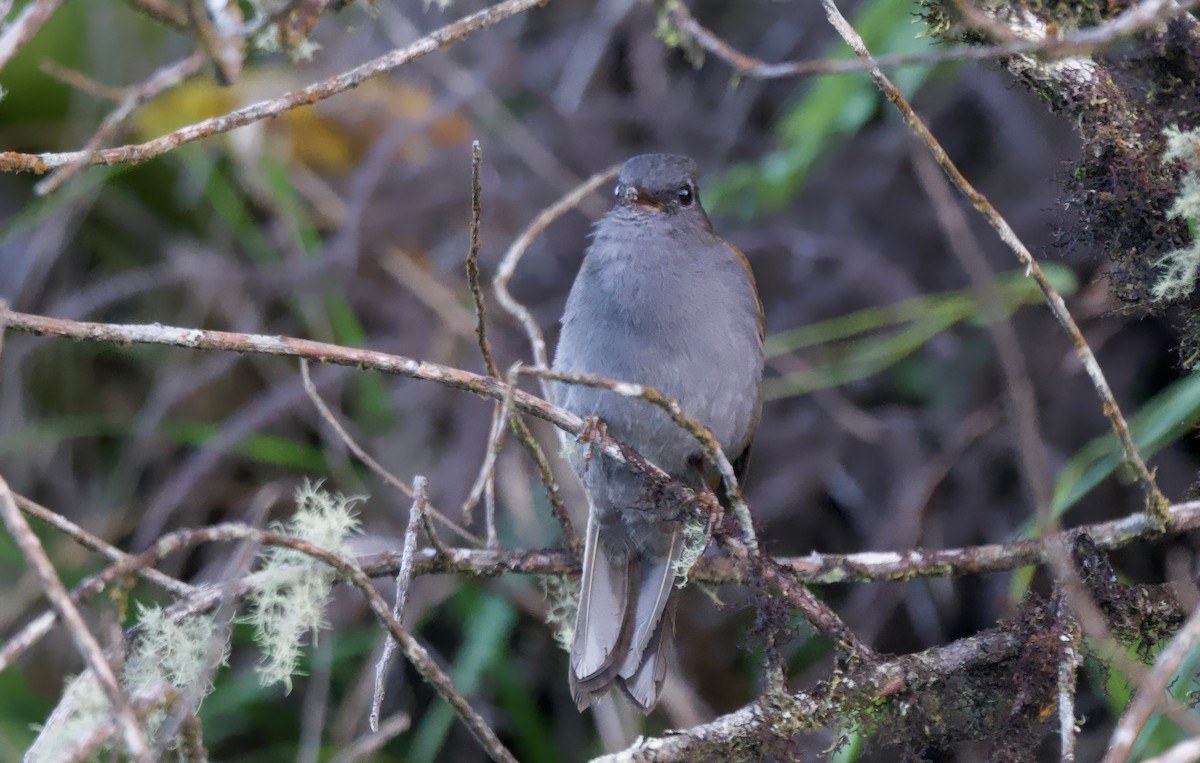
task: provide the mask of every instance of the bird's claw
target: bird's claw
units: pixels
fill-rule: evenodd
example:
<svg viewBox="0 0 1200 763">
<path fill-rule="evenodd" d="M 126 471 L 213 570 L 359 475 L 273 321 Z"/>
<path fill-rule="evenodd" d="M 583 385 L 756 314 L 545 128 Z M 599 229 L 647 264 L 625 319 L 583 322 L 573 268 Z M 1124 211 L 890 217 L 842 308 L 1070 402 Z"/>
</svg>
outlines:
<svg viewBox="0 0 1200 763">
<path fill-rule="evenodd" d="M 607 436 L 607 424 L 597 416 L 588 416 L 583 419 L 583 425 L 576 439 L 588 446 L 584 455 L 584 471 L 588 468 L 597 444 L 602 443 Z"/>
</svg>

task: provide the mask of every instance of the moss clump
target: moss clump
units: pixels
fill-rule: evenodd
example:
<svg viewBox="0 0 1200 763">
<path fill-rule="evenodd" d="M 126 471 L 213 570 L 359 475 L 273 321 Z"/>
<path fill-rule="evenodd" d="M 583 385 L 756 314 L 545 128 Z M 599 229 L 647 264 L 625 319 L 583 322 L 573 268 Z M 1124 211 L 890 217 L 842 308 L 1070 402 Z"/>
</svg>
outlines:
<svg viewBox="0 0 1200 763">
<path fill-rule="evenodd" d="M 1104 255 L 1113 263 L 1108 275 L 1113 293 L 1130 312 L 1160 313 L 1171 307 L 1179 313 L 1182 332 L 1180 352 L 1184 364 L 1192 367 L 1200 356 L 1200 299 L 1195 290 L 1181 286 L 1196 276 L 1195 259 L 1180 256 L 1194 245 L 1185 216 L 1173 211 L 1185 190 L 1183 162 L 1162 160 L 1169 154 L 1168 127 L 1181 133 L 1200 128 L 1200 23 L 1186 13 L 1136 35 L 1130 42 L 1087 57 L 1064 59 L 1012 56 L 1003 61 L 1014 76 L 1075 125 L 1084 141 L 1081 153 L 1063 186 L 1062 205 L 1076 216 L 1060 231 L 1059 242 L 1065 250 Z M 1103 23 L 1131 6 L 1133 0 L 1002 0 L 983 7 L 995 20 L 1026 32 L 1062 36 L 1077 28 Z M 988 43 L 986 33 L 966 28 L 951 2 L 923 0 L 920 16 L 931 29 L 950 42 Z"/>
</svg>

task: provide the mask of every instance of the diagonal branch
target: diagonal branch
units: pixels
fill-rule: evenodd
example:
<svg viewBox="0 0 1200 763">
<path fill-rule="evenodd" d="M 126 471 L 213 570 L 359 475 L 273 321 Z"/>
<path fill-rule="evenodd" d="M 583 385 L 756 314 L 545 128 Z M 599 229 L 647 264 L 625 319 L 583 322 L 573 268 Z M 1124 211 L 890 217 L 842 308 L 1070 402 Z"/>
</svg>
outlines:
<svg viewBox="0 0 1200 763">
<path fill-rule="evenodd" d="M 998 213 L 985 196 L 970 184 L 950 159 L 940 144 L 893 83 L 877 66 L 872 66 L 868 73 L 881 92 L 897 109 L 912 133 L 930 152 L 950 181 L 985 218 L 1038 284 L 1052 313 L 1074 343 L 1076 352 L 1101 400 L 1104 413 L 1122 445 L 1125 460 L 1134 472 L 1146 495 L 1146 510 L 1151 519 L 1161 525 L 1165 520 L 1169 501 L 1160 491 L 1134 443 L 1124 416 L 1091 349 L 1060 295 L 1040 268 L 1039 264 L 1002 216 Z M 839 11 L 834 0 L 821 0 L 829 21 L 860 58 L 871 62 L 871 55 L 860 36 Z"/>
<path fill-rule="evenodd" d="M 1102 24 L 1082 29 L 1061 37 L 1044 30 L 1040 36 L 1018 37 L 1000 45 L 959 47 L 925 53 L 881 55 L 876 57 L 852 59 L 817 59 L 771 63 L 739 51 L 718 35 L 699 23 L 681 0 L 667 0 L 664 5 L 667 16 L 681 34 L 708 52 L 733 67 L 737 77 L 760 80 L 771 80 L 816 75 L 856 73 L 886 67 L 921 66 L 954 61 L 985 61 L 1014 56 L 1040 56 L 1048 59 L 1087 55 L 1111 46 L 1122 39 L 1150 29 L 1197 6 L 1199 0 L 1150 0 L 1134 5 Z"/>
<path fill-rule="evenodd" d="M 53 168 L 78 162 L 94 165 L 144 162 L 186 144 L 280 115 L 295 108 L 312 105 L 445 47 L 475 31 L 487 28 L 501 21 L 543 4 L 549 0 L 506 0 L 464 17 L 431 33 L 409 45 L 392 51 L 364 64 L 299 90 L 292 91 L 277 98 L 259 102 L 185 127 L 147 142 L 100 150 L 32 154 L 9 151 L 0 153 L 0 171 L 43 173 Z M 5 64 L 5 44 L 11 34 L 0 37 L 0 68 Z M 58 4 L 61 0 L 42 1 L 25 9 Z"/>
<path fill-rule="evenodd" d="M 0 477 L 0 517 L 38 578 L 54 609 L 66 625 L 78 652 L 95 676 L 116 715 L 126 749 L 134 759 L 148 763 L 153 759 L 148 743 L 131 706 L 95 636 L 91 633 L 46 554 L 40 542 L 21 513 L 5 480 Z"/>
</svg>

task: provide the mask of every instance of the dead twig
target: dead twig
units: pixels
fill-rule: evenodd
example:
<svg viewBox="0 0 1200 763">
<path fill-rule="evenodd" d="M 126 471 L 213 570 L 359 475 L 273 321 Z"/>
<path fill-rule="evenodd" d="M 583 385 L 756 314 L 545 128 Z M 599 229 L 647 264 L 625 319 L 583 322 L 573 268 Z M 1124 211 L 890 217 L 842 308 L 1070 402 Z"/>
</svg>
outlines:
<svg viewBox="0 0 1200 763">
<path fill-rule="evenodd" d="M 127 97 L 130 91 L 129 87 L 111 86 L 92 79 L 82 72 L 63 65 L 51 59 L 42 59 L 39 63 L 39 69 L 45 74 L 69 86 L 100 100 L 121 101 Z"/>
<path fill-rule="evenodd" d="M 422 500 L 427 494 L 426 478 L 419 475 L 414 478 L 414 500 L 410 508 L 408 523 L 406 527 L 399 568 L 395 580 L 395 595 L 392 610 L 392 617 L 399 623 L 403 623 L 403 614 L 407 604 L 409 587 L 413 576 L 413 563 L 416 547 L 418 529 L 421 524 Z M 374 733 L 380 731 L 379 720 L 386 687 L 386 682 L 397 645 L 395 639 L 389 638 L 385 641 L 383 651 L 376 666 L 375 675 L 375 683 L 369 720 L 369 726 Z"/>
<path fill-rule="evenodd" d="M 470 511 L 482 495 L 486 500 L 488 545 L 496 546 L 495 527 L 494 472 L 496 458 L 506 421 L 535 464 L 553 512 L 561 527 L 567 544 L 574 550 L 579 549 L 579 542 L 552 471 L 540 445 L 518 413 L 512 410 L 511 395 L 495 405 L 489 446 L 479 478 L 464 503 L 463 512 L 465 518 L 470 521 Z M 488 374 L 494 378 L 500 378 L 498 368 L 492 356 L 486 330 L 486 306 L 482 290 L 478 260 L 480 245 L 481 207 L 481 148 L 478 140 L 472 143 L 472 190 L 470 236 L 470 246 L 466 262 L 468 282 L 475 306 L 477 342 Z"/>
<path fill-rule="evenodd" d="M 502 308 L 521 324 L 529 340 L 535 367 L 547 368 L 551 366 L 544 336 L 531 312 L 511 295 L 507 287 L 523 255 L 539 234 L 552 223 L 568 211 L 576 207 L 591 193 L 617 177 L 621 166 L 616 165 L 591 176 L 552 205 L 541 211 L 511 245 L 504 255 L 493 279 L 493 287 Z M 542 379 L 543 398 L 553 403 L 548 380 Z"/>
<path fill-rule="evenodd" d="M 1162 705 L 1168 687 L 1178 671 L 1200 643 L 1200 610 L 1195 610 L 1188 618 L 1166 647 L 1160 652 L 1153 666 L 1145 678 L 1137 683 L 1136 696 L 1119 721 L 1111 736 L 1103 763 L 1122 763 L 1129 759 L 1138 736 L 1154 711 Z"/>
<path fill-rule="evenodd" d="M 101 150 L 33 154 L 9 151 L 0 153 L 0 171 L 43 173 L 56 167 L 81 162 L 92 165 L 135 164 L 154 158 L 183 145 L 277 116 L 298 107 L 311 105 L 358 86 L 369 79 L 386 73 L 440 49 L 472 33 L 543 4 L 549 0 L 504 0 L 494 5 L 459 19 L 402 48 L 390 52 L 350 70 L 273 99 L 263 101 L 193 124 L 146 142 Z M 16 39 L 18 30 L 14 27 L 0 41 L 0 68 L 11 56 Z M 26 8 L 21 18 L 44 6 L 56 8 L 63 0 L 40 0 Z"/>
<path fill-rule="evenodd" d="M 16 19 L 9 23 L 0 37 L 0 70 L 4 69 L 16 54 L 30 41 L 62 4 L 64 0 L 34 0 L 22 9 Z"/>
<path fill-rule="evenodd" d="M 85 153 L 93 151 L 114 136 L 125 122 L 131 117 L 135 110 L 167 90 L 178 85 L 199 73 L 207 60 L 203 52 L 198 52 L 158 70 L 141 85 L 126 89 L 125 94 L 118 106 L 105 117 L 96 131 L 81 150 Z M 44 195 L 56 190 L 85 166 L 86 161 L 78 161 L 60 167 L 34 185 L 35 194 Z"/>
<path fill-rule="evenodd" d="M 805 76 L 858 73 L 875 68 L 922 66 L 955 61 L 983 61 L 1016 56 L 1038 56 L 1048 59 L 1089 55 L 1112 45 L 1122 39 L 1154 27 L 1197 6 L 1197 0 L 1147 0 L 1126 10 L 1104 23 L 1060 37 L 1045 30 L 1039 35 L 1026 34 L 998 45 L 956 47 L 927 53 L 886 55 L 864 59 L 818 59 L 771 63 L 739 51 L 719 36 L 699 23 L 681 0 L 665 0 L 665 10 L 671 22 L 685 37 L 732 67 L 739 78 L 770 80 Z"/>
<path fill-rule="evenodd" d="M 302 381 L 305 392 L 322 417 L 334 430 L 343 442 L 357 458 L 379 477 L 405 495 L 411 498 L 415 496 L 415 489 L 388 471 L 364 450 L 346 430 L 321 397 L 312 381 L 307 359 L 301 357 L 300 364 Z M 430 505 L 427 509 L 431 515 L 466 541 L 476 545 L 483 544 L 480 539 Z"/>
</svg>

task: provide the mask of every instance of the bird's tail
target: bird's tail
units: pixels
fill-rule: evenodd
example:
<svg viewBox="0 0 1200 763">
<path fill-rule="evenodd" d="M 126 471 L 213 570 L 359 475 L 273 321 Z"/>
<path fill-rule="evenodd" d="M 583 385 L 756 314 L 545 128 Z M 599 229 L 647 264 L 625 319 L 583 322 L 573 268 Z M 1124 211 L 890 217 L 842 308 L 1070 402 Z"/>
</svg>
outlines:
<svg viewBox="0 0 1200 763">
<path fill-rule="evenodd" d="M 676 564 L 682 551 L 683 542 L 679 528 L 673 528 L 661 551 L 647 551 L 647 544 L 633 544 L 626 539 L 624 526 L 605 528 L 589 516 L 577 617 L 571 651 L 570 683 L 574 699 L 580 710 L 589 706 L 615 684 L 646 714 L 657 704 L 665 676 L 668 651 L 673 640 L 674 618 L 673 592 Z"/>
</svg>

